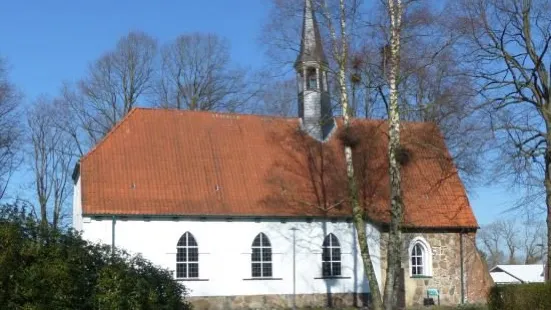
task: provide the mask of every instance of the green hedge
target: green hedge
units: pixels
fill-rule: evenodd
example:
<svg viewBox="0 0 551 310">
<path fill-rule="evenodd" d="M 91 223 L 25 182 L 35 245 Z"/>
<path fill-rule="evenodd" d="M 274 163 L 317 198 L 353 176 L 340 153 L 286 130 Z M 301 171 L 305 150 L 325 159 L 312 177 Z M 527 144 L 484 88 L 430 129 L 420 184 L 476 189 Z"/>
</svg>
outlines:
<svg viewBox="0 0 551 310">
<path fill-rule="evenodd" d="M 171 272 L 154 265 L 149 261 L 139 256 L 132 256 L 122 251 L 111 252 L 109 246 L 94 244 L 82 239 L 78 234 L 72 231 L 61 231 L 42 224 L 17 206 L 0 205 L 0 309 L 45 310 L 71 310 L 76 309 L 89 310 L 120 309 L 153 310 L 186 310 L 192 308 L 185 300 L 188 291 L 181 283 L 174 281 Z"/>
<path fill-rule="evenodd" d="M 488 301 L 490 310 L 522 310 L 526 309 L 533 310 L 546 310 L 551 309 L 551 284 L 547 283 L 532 283 L 530 284 L 519 284 L 495 286 L 490 290 Z"/>
</svg>

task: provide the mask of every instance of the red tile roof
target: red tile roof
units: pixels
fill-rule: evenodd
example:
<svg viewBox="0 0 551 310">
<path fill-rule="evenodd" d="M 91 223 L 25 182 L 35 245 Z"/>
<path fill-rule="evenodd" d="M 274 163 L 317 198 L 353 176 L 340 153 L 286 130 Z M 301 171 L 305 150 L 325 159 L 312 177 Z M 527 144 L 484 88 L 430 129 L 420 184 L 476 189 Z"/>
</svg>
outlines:
<svg viewBox="0 0 551 310">
<path fill-rule="evenodd" d="M 389 191 L 387 149 L 387 127 L 385 122 L 377 120 L 354 119 L 349 135 L 344 135 L 342 120 L 337 120 L 337 128 L 325 143 L 319 143 L 300 131 L 300 119 L 289 118 L 153 109 L 135 109 L 81 160 L 80 169 L 83 213 L 87 215 L 240 216 L 264 217 L 351 216 L 347 198 L 346 173 L 343 156 L 343 137 L 355 142 L 354 158 L 361 199 L 369 217 L 375 221 L 388 222 Z M 438 129 L 434 125 L 426 123 L 402 123 L 402 142 L 406 159 L 402 168 L 403 192 L 405 207 L 404 224 L 417 227 L 478 227 L 465 191 Z"/>
</svg>

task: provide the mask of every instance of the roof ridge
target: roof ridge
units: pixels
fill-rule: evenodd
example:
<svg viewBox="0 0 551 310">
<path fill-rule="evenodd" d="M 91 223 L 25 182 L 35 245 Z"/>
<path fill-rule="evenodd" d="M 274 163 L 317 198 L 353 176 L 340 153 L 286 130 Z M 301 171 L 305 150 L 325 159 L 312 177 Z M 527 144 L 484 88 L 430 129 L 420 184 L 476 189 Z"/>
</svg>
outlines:
<svg viewBox="0 0 551 310">
<path fill-rule="evenodd" d="M 97 150 L 115 131 L 133 115 L 135 111 L 140 110 L 144 110 L 147 108 L 135 107 L 134 107 L 120 120 L 109 130 L 105 136 L 100 139 L 85 155 L 81 157 L 80 161 L 82 162 L 84 160 Z"/>
<path fill-rule="evenodd" d="M 208 111 L 204 110 L 188 110 L 172 108 L 166 108 L 144 107 L 137 107 L 133 109 L 138 109 L 157 112 L 174 112 L 190 114 L 208 114 L 215 115 L 213 114 L 227 115 L 231 115 L 249 117 L 261 117 L 279 119 L 298 119 L 298 117 L 290 116 L 284 116 L 264 114 L 243 113 L 229 112 Z"/>
<path fill-rule="evenodd" d="M 156 112 L 174 112 L 190 114 L 209 114 L 213 115 L 217 114 L 222 115 L 231 115 L 255 118 L 260 117 L 268 118 L 273 119 L 288 119 L 295 120 L 300 118 L 297 116 L 285 116 L 265 114 L 261 114 L 238 112 L 223 112 L 207 110 L 189 110 L 172 108 L 150 107 L 136 107 L 131 110 L 140 110 Z M 431 126 L 435 127 L 440 130 L 438 126 L 435 122 L 431 121 L 422 121 L 400 120 L 401 125 L 420 125 Z M 375 122 L 388 123 L 388 119 L 380 118 L 353 117 L 351 120 L 353 122 L 358 121 L 362 122 L 366 121 L 371 122 Z M 341 119 L 344 117 L 341 115 L 334 115 L 333 118 L 337 119 Z"/>
</svg>

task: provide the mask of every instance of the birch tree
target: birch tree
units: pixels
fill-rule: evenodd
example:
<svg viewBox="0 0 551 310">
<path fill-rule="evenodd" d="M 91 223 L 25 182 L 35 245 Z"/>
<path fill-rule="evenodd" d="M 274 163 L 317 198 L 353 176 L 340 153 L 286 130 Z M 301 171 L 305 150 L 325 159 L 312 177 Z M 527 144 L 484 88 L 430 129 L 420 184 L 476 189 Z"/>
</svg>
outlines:
<svg viewBox="0 0 551 310">
<path fill-rule="evenodd" d="M 453 11 L 459 15 L 453 28 L 462 32 L 467 63 L 472 66 L 475 77 L 479 79 L 481 93 L 487 101 L 488 112 L 492 117 L 492 123 L 495 134 L 504 142 L 501 146 L 501 155 L 497 169 L 501 172 L 510 172 L 507 176 L 527 190 L 543 194 L 542 201 L 547 219 L 547 231 L 551 230 L 551 84 L 550 80 L 549 45 L 551 41 L 551 2 L 544 0 L 526 0 L 522 1 L 502 0 L 484 0 L 468 1 L 464 0 Z M 529 208 L 533 210 L 537 208 L 537 201 L 532 196 Z M 547 268 L 551 268 L 551 252 L 547 252 Z M 551 245 L 551 237 L 548 233 L 547 248 Z"/>
<path fill-rule="evenodd" d="M 353 154 L 351 145 L 344 144 L 344 149 L 349 195 L 348 200 L 352 207 L 353 220 L 362 259 L 364 270 L 369 283 L 371 298 L 371 305 L 375 310 L 379 310 L 383 309 L 382 298 L 380 292 L 379 284 L 376 278 L 372 260 L 370 255 L 366 229 L 365 212 L 360 202 L 358 186 L 354 170 Z M 340 106 L 343 112 L 343 116 L 345 131 L 350 130 L 350 108 L 348 98 L 347 80 L 348 40 L 346 24 L 347 16 L 345 0 L 339 0 L 339 23 L 340 33 L 338 33 L 332 22 L 332 17 L 328 9 L 327 3 L 324 1 L 320 3 L 321 12 L 330 35 L 331 49 L 332 54 L 337 66 L 337 85 L 339 89 L 340 101 L 339 99 Z"/>
<path fill-rule="evenodd" d="M 391 26 L 390 41 L 390 65 L 388 79 L 390 88 L 389 117 L 389 142 L 388 146 L 390 190 L 390 213 L 391 217 L 389 229 L 387 264 L 387 274 L 384 291 L 384 301 L 386 309 L 391 310 L 395 307 L 397 298 L 396 297 L 397 280 L 401 263 L 401 224 L 403 216 L 403 204 L 401 187 L 400 164 L 397 157 L 400 150 L 400 121 L 398 85 L 400 60 L 400 38 L 402 15 L 402 5 L 401 0 L 388 0 L 388 7 Z"/>
</svg>

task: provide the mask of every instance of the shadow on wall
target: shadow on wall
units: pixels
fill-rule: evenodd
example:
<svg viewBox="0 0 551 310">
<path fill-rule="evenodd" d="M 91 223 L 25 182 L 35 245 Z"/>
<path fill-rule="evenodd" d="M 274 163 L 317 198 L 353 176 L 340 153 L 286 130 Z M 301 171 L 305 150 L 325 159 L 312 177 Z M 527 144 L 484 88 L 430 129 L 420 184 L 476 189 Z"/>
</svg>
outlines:
<svg viewBox="0 0 551 310">
<path fill-rule="evenodd" d="M 352 223 L 342 221 L 334 222 L 319 220 L 313 220 L 312 222 L 296 221 L 287 224 L 296 230 L 295 248 L 296 252 L 295 257 L 297 266 L 311 266 L 308 271 L 297 269 L 295 275 L 298 283 L 309 283 L 309 288 L 302 287 L 302 291 L 296 294 L 301 295 L 304 291 L 325 295 L 323 301 L 325 306 L 334 307 L 354 305 L 362 305 L 361 301 L 366 299 L 365 292 L 369 292 L 369 286 L 361 265 L 361 259 L 357 256 L 359 252 L 356 239 L 356 234 Z M 290 247 L 282 250 L 289 255 L 289 260 L 292 260 L 293 234 L 286 229 L 282 231 L 279 222 L 271 222 L 272 227 L 268 228 L 272 233 L 279 233 L 278 238 L 285 240 Z M 328 268 L 339 268 L 338 274 L 323 274 L 324 262 Z M 378 243 L 378 234 L 370 234 L 368 238 L 372 244 Z M 309 304 L 308 306 L 321 306 L 321 301 L 316 299 L 316 303 Z M 335 240 L 329 242 L 330 236 L 334 236 Z M 328 246 L 324 255 L 324 244 Z M 338 257 L 330 255 L 336 251 Z M 322 282 L 324 290 L 319 289 Z M 372 258 L 377 262 L 378 256 Z M 337 246 L 334 242 L 338 242 Z M 331 264 L 337 265 L 327 266 Z"/>
</svg>

